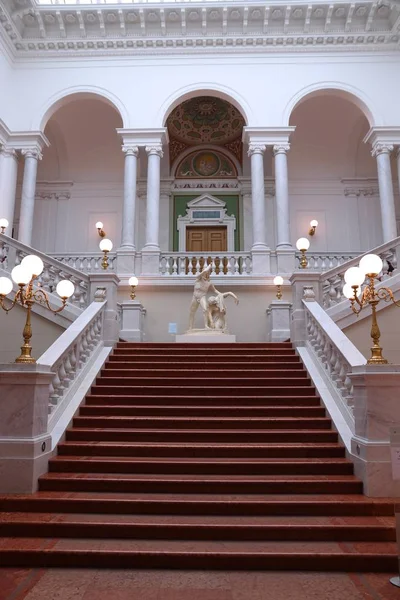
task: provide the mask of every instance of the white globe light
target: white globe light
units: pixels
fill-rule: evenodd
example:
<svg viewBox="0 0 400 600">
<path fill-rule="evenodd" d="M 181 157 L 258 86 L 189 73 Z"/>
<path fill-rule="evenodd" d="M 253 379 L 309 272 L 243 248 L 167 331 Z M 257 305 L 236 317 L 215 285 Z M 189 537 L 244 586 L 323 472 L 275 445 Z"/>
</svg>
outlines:
<svg viewBox="0 0 400 600">
<path fill-rule="evenodd" d="M 104 252 L 105 251 L 109 252 L 112 250 L 113 246 L 112 241 L 106 238 L 102 240 L 101 241 L 99 245 L 100 249 Z"/>
<path fill-rule="evenodd" d="M 33 275 L 37 277 L 41 274 L 44 268 L 44 264 L 40 257 L 33 255 L 28 255 L 21 261 L 21 265 Z"/>
<path fill-rule="evenodd" d="M 365 274 L 371 274 L 378 275 L 381 271 L 383 267 L 383 263 L 381 259 L 378 255 L 372 254 L 367 254 L 360 260 L 359 267 Z"/>
<path fill-rule="evenodd" d="M 363 271 L 358 267 L 351 267 L 345 272 L 344 277 L 345 282 L 351 286 L 361 286 L 365 279 L 365 275 Z"/>
<path fill-rule="evenodd" d="M 343 294 L 346 298 L 351 299 L 349 298 L 354 298 L 354 289 L 350 284 L 346 283 L 343 287 Z M 357 296 L 360 296 L 361 292 L 361 288 L 359 287 L 358 287 L 356 292 Z"/>
<path fill-rule="evenodd" d="M 5 218 L 1 218 L 0 221 L 0 227 L 2 227 L 7 228 L 9 225 L 9 223 L 7 219 Z"/>
<path fill-rule="evenodd" d="M 19 285 L 24 285 L 28 284 L 31 279 L 32 275 L 22 264 L 13 268 L 11 272 L 11 276 L 14 282 L 18 284 Z"/>
<path fill-rule="evenodd" d="M 0 295 L 5 296 L 9 294 L 12 290 L 13 289 L 13 285 L 12 280 L 6 277 L 0 277 Z"/>
<path fill-rule="evenodd" d="M 310 241 L 306 238 L 299 238 L 296 243 L 296 246 L 299 251 L 303 250 L 307 251 L 310 245 Z"/>
<path fill-rule="evenodd" d="M 102 229 L 103 227 L 103 223 L 99 221 L 100 222 L 97 222 L 95 226 L 96 226 L 97 229 Z"/>
<path fill-rule="evenodd" d="M 67 298 L 71 297 L 74 293 L 75 288 L 74 284 L 71 281 L 67 280 L 62 280 L 57 284 L 56 289 L 56 290 L 58 294 L 61 298 Z"/>
<path fill-rule="evenodd" d="M 311 220 L 310 222 L 310 226 L 313 227 L 317 227 L 318 225 L 318 221 L 314 219 L 315 220 Z"/>
<path fill-rule="evenodd" d="M 283 283 L 283 278 L 279 275 L 275 277 L 273 281 L 274 285 L 282 285 Z"/>
<path fill-rule="evenodd" d="M 138 278 L 135 276 L 131 276 L 129 280 L 129 284 L 130 286 L 134 286 L 134 287 L 138 285 Z"/>
</svg>

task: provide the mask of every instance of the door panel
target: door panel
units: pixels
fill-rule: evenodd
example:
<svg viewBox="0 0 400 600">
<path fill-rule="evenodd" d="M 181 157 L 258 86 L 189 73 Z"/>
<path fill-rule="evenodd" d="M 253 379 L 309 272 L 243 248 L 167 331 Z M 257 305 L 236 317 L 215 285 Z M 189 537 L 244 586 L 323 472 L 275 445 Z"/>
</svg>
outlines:
<svg viewBox="0 0 400 600">
<path fill-rule="evenodd" d="M 189 252 L 227 252 L 227 232 L 226 227 L 187 227 L 186 232 L 186 250 Z"/>
</svg>

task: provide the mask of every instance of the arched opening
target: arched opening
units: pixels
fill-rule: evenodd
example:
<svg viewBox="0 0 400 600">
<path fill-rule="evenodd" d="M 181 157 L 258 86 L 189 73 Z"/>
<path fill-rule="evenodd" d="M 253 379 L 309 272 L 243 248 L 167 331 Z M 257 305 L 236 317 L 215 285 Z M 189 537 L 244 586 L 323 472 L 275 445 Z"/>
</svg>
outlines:
<svg viewBox="0 0 400 600">
<path fill-rule="evenodd" d="M 370 147 L 362 141 L 372 125 L 360 104 L 347 94 L 339 91 L 323 90 L 319 93 L 315 92 L 299 101 L 290 116 L 290 125 L 297 127 L 291 141 L 291 149 L 288 155 L 288 163 L 291 192 L 291 224 L 293 241 L 307 234 L 310 220 L 315 218 L 318 222 L 316 234 L 312 237 L 310 251 L 335 251 L 339 249 L 350 252 L 365 250 L 381 244 L 381 224 L 375 159 L 371 156 Z"/>
<path fill-rule="evenodd" d="M 75 94 L 60 104 L 47 120 L 44 132 L 51 144 L 43 150 L 43 157 L 38 166 L 32 246 L 47 253 L 99 252 L 98 243 L 99 239 L 95 226 L 96 221 L 103 221 L 106 232 L 116 246 L 119 242 L 122 210 L 124 159 L 116 129 L 122 126 L 121 115 L 109 102 L 92 94 Z"/>
</svg>

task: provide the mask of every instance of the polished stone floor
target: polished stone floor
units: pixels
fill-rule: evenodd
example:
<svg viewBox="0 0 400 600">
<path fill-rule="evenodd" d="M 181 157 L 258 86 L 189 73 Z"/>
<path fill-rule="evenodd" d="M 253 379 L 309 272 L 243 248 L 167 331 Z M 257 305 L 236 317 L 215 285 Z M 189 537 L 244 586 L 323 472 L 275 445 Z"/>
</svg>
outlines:
<svg viewBox="0 0 400 600">
<path fill-rule="evenodd" d="M 223 572 L 177 571 L 80 570 L 12 569 L 0 569 L 0 600 L 261 600 L 400 600 L 400 589 L 389 584 L 389 574 L 365 574 L 286 572 Z"/>
</svg>

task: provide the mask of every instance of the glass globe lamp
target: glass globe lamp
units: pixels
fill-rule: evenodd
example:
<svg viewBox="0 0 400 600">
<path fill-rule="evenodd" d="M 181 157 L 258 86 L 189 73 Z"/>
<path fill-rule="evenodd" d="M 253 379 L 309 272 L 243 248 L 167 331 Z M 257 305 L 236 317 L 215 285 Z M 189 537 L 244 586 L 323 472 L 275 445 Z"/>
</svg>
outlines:
<svg viewBox="0 0 400 600">
<path fill-rule="evenodd" d="M 308 264 L 308 262 L 305 254 L 308 249 L 310 245 L 310 241 L 306 238 L 299 238 L 296 243 L 296 245 L 297 249 L 301 252 L 300 265 L 301 268 L 306 268 Z"/>
<path fill-rule="evenodd" d="M 9 226 L 9 223 L 7 219 L 6 218 L 2 218 L 1 217 L 0 222 L 1 233 L 4 233 L 6 228 Z"/>
<path fill-rule="evenodd" d="M 28 272 L 30 272 L 32 276 L 38 277 L 42 273 L 44 268 L 44 264 L 40 257 L 33 255 L 28 255 L 22 259 L 21 264 Z"/>
<path fill-rule="evenodd" d="M 112 250 L 113 246 L 113 244 L 111 240 L 107 238 L 106 238 L 102 240 L 101 241 L 99 245 L 101 251 L 105 252 L 109 252 Z"/>
<path fill-rule="evenodd" d="M 74 294 L 75 288 L 74 284 L 71 281 L 67 280 L 62 280 L 57 284 L 56 289 L 57 293 L 63 300 L 68 298 L 72 296 Z"/>
<path fill-rule="evenodd" d="M 11 272 L 11 276 L 13 281 L 19 285 L 25 285 L 29 283 L 31 279 L 31 273 L 21 264 L 13 268 Z"/>
<path fill-rule="evenodd" d="M 135 288 L 136 288 L 139 282 L 137 277 L 135 276 L 131 276 L 128 282 L 131 288 L 130 298 L 133 300 L 134 300 L 136 296 L 135 292 Z"/>
<path fill-rule="evenodd" d="M 273 282 L 276 287 L 277 287 L 277 291 L 276 296 L 279 301 L 282 297 L 282 294 L 281 287 L 283 284 L 283 279 L 281 276 L 277 275 L 276 277 L 275 275 Z"/>
<path fill-rule="evenodd" d="M 365 273 L 358 267 L 351 267 L 345 272 L 344 277 L 345 283 L 350 285 L 351 286 L 361 286 L 365 279 Z"/>
<path fill-rule="evenodd" d="M 6 296 L 12 291 L 13 287 L 13 285 L 12 280 L 7 277 L 0 277 L 0 296 Z"/>
<path fill-rule="evenodd" d="M 383 265 L 382 259 L 378 255 L 374 254 L 367 254 L 360 260 L 359 267 L 364 274 L 369 275 L 376 276 L 382 271 Z"/>
<path fill-rule="evenodd" d="M 346 283 L 343 287 L 342 294 L 348 299 L 354 298 L 354 289 L 350 284 Z M 360 296 L 361 292 L 361 288 L 359 286 L 357 289 L 357 296 Z"/>
</svg>

